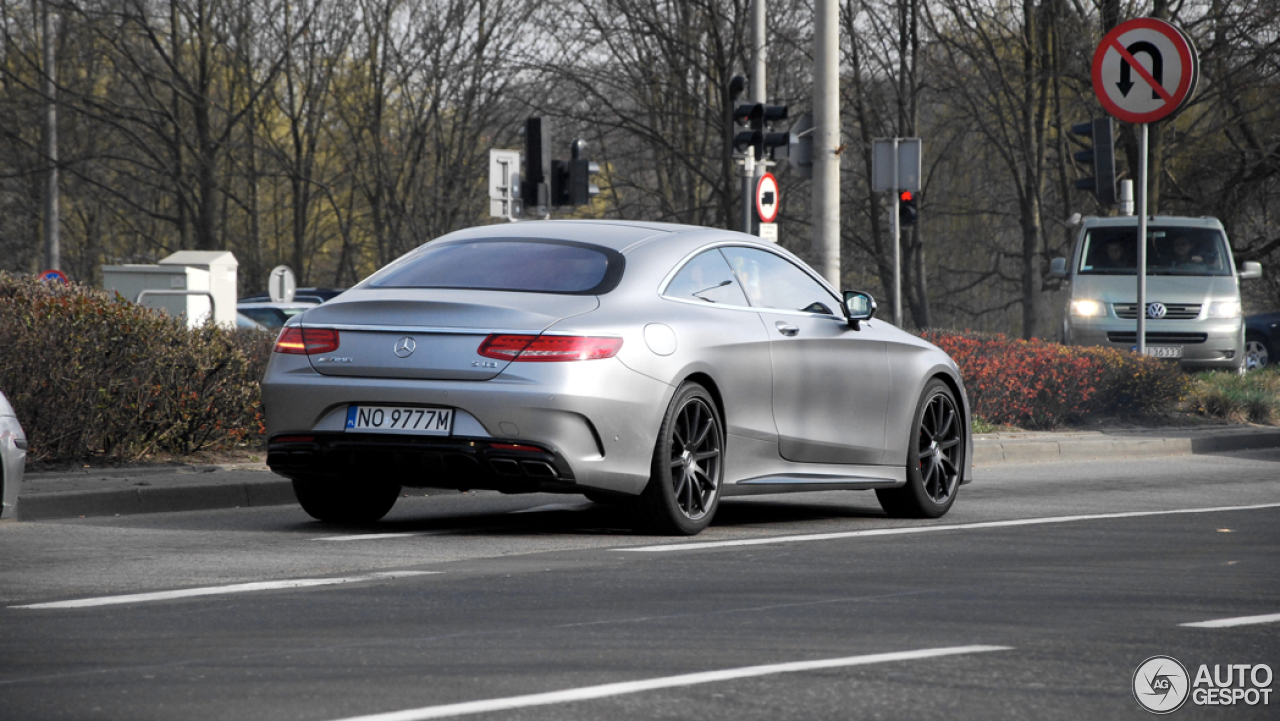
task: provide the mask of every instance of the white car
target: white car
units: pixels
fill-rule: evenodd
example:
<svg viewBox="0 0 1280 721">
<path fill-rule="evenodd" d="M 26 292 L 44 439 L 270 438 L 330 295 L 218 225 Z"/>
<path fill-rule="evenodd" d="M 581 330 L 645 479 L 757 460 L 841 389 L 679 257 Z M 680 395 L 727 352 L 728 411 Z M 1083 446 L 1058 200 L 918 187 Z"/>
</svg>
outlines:
<svg viewBox="0 0 1280 721">
<path fill-rule="evenodd" d="M 1 391 L 0 394 L 0 499 L 3 503 L 0 513 L 0 518 L 9 519 L 16 517 L 18 496 L 24 471 L 27 442 L 24 432 L 11 406 Z"/>
</svg>

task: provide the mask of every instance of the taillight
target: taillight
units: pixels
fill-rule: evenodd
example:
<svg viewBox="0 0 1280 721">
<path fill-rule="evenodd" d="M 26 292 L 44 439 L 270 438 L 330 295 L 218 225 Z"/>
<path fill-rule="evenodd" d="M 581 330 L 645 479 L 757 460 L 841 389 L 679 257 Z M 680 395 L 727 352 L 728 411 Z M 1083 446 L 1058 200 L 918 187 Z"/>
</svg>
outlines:
<svg viewBox="0 0 1280 721">
<path fill-rule="evenodd" d="M 603 359 L 615 356 L 623 343 L 622 338 L 574 336 L 547 336 L 497 334 L 488 336 L 478 349 L 479 356 L 517 362 L 552 362 Z"/>
<path fill-rule="evenodd" d="M 338 330 L 290 327 L 286 327 L 281 332 L 276 341 L 274 352 L 281 353 L 310 355 L 333 352 L 339 348 L 339 335 Z"/>
</svg>

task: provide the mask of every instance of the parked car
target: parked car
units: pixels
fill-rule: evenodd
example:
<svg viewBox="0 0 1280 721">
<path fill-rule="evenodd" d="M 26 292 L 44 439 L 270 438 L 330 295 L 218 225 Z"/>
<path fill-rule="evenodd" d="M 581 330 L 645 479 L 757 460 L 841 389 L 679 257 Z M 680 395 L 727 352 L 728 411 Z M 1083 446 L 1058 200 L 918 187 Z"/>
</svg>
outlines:
<svg viewBox="0 0 1280 721">
<path fill-rule="evenodd" d="M 1280 311 L 1250 315 L 1245 318 L 1245 335 L 1247 367 L 1251 370 L 1264 367 L 1277 362 L 1277 352 L 1280 348 Z"/>
<path fill-rule="evenodd" d="M 345 289 L 310 287 L 304 287 L 295 289 L 293 301 L 298 302 L 323 303 L 341 294 Z M 271 302 L 269 293 L 258 293 L 238 299 L 240 303 L 257 302 Z"/>
<path fill-rule="evenodd" d="M 1146 243 L 1145 341 L 1147 355 L 1174 360 L 1189 369 L 1220 369 L 1243 372 L 1245 365 L 1245 343 L 1239 280 L 1261 277 L 1261 265 L 1248 261 L 1238 270 L 1221 223 L 1217 219 L 1156 216 L 1149 221 Z M 1050 275 L 1066 279 L 1069 288 L 1060 339 L 1066 344 L 1102 346 L 1128 350 L 1137 348 L 1137 217 L 1085 217 L 1070 259 L 1056 258 L 1051 261 Z"/>
<path fill-rule="evenodd" d="M 277 342 L 262 383 L 271 469 L 290 478 L 304 511 L 325 522 L 368 522 L 382 517 L 395 504 L 401 486 L 583 494 L 594 500 L 629 503 L 655 531 L 696 534 L 710 523 L 722 496 L 802 491 L 875 490 L 883 509 L 896 516 L 938 517 L 947 512 L 971 471 L 970 410 L 956 363 L 938 348 L 875 317 L 875 302 L 865 292 L 838 292 L 804 263 L 778 245 L 726 230 L 640 222 L 551 221 L 475 228 L 448 234 L 403 256 L 347 292 L 288 321 Z"/>
<path fill-rule="evenodd" d="M 263 324 L 253 319 L 241 312 L 237 312 L 237 328 L 244 329 L 248 329 L 265 331 L 269 329 Z"/>
<path fill-rule="evenodd" d="M 240 302 L 237 306 L 237 312 L 260 324 L 270 330 L 277 330 L 285 325 L 289 319 L 319 305 L 318 303 L 296 301 L 289 303 L 277 303 L 267 301 L 263 302 Z"/>
<path fill-rule="evenodd" d="M 25 467 L 25 458 L 27 447 L 26 437 L 13 409 L 4 394 L 0 391 L 0 503 L 0 518 L 8 519 L 16 517 L 18 499 Z"/>
</svg>

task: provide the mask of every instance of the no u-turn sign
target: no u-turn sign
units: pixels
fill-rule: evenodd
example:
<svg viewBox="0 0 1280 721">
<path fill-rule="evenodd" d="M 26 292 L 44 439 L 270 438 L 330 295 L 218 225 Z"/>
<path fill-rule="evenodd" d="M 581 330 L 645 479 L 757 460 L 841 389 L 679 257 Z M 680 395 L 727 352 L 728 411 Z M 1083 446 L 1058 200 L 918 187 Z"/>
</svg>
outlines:
<svg viewBox="0 0 1280 721">
<path fill-rule="evenodd" d="M 1196 51 L 1190 39 L 1175 26 L 1154 18 L 1139 18 L 1122 23 L 1108 33 L 1098 47 L 1093 58 L 1092 79 L 1095 92 L 1103 107 L 1118 120 L 1137 124 L 1156 122 L 1176 112 L 1191 96 L 1198 80 L 1198 60 Z"/>
</svg>

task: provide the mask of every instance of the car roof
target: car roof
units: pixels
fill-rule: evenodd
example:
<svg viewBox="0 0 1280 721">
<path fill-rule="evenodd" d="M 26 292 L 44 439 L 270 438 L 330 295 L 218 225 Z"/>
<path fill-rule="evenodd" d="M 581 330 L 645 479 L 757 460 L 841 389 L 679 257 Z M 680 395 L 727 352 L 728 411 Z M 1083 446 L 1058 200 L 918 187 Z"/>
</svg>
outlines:
<svg viewBox="0 0 1280 721">
<path fill-rule="evenodd" d="M 589 243 L 622 252 L 647 241 L 677 234 L 708 231 L 704 227 L 669 223 L 614 220 L 551 220 L 547 221 L 525 221 L 514 224 L 478 226 L 450 233 L 437 239 L 432 243 L 461 241 L 484 238 L 504 238 L 551 239 Z"/>
<path fill-rule="evenodd" d="M 1148 216 L 1148 223 L 1154 225 L 1174 225 L 1188 227 L 1197 227 L 1219 229 L 1224 229 L 1221 223 L 1217 218 L 1209 217 L 1154 216 Z M 1139 219 L 1135 216 L 1125 216 L 1103 217 L 1090 216 L 1083 220 L 1085 227 L 1112 227 L 1137 226 Z"/>
<path fill-rule="evenodd" d="M 260 302 L 243 302 L 237 303 L 237 309 L 244 309 L 272 308 L 285 309 L 297 309 L 295 308 L 307 309 L 318 306 L 321 303 L 313 302 L 301 302 L 279 303 L 266 301 Z"/>
</svg>

